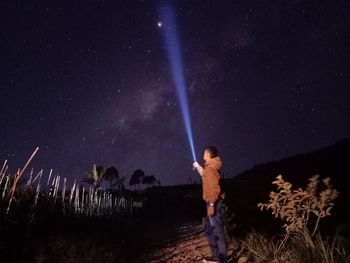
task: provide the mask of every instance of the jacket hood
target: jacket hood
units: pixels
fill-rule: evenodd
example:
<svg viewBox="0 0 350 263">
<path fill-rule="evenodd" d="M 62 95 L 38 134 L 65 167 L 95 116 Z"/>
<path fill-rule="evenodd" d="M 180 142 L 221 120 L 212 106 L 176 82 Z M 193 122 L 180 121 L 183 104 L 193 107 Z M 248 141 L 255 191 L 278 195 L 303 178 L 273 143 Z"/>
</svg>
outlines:
<svg viewBox="0 0 350 263">
<path fill-rule="evenodd" d="M 208 166 L 212 166 L 216 169 L 218 170 L 220 169 L 222 165 L 222 161 L 221 161 L 220 157 L 216 157 L 211 159 L 210 159 L 205 162 L 205 167 Z"/>
</svg>

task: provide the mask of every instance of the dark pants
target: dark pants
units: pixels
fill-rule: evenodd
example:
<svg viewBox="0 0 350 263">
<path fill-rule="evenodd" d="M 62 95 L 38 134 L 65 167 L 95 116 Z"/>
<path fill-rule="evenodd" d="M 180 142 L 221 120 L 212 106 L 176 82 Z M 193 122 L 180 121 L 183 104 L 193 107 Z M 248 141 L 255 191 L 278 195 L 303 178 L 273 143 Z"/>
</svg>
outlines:
<svg viewBox="0 0 350 263">
<path fill-rule="evenodd" d="M 208 216 L 206 217 L 205 226 L 205 231 L 207 235 L 212 253 L 213 257 L 219 261 L 221 263 L 225 263 L 227 259 L 226 243 L 225 238 L 222 219 L 220 213 L 222 203 L 221 199 L 220 201 L 216 202 L 215 207 L 215 214 L 212 216 Z"/>
</svg>

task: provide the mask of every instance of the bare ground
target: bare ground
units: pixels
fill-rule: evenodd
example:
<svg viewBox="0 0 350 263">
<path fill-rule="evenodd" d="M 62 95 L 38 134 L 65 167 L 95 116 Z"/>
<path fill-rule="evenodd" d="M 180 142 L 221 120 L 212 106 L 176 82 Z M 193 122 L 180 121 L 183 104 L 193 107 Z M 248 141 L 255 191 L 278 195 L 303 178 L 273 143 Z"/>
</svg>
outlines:
<svg viewBox="0 0 350 263">
<path fill-rule="evenodd" d="M 203 230 L 203 227 L 199 224 L 190 224 L 182 227 L 177 228 L 176 230 L 178 234 L 176 238 L 165 240 L 158 243 L 150 244 L 150 246 L 146 249 L 146 253 L 135 261 L 133 262 L 163 263 L 182 262 L 196 263 L 202 262 L 203 258 L 211 254 L 208 241 Z M 228 255 L 232 255 L 234 248 L 234 243 L 232 242 L 228 244 Z"/>
</svg>

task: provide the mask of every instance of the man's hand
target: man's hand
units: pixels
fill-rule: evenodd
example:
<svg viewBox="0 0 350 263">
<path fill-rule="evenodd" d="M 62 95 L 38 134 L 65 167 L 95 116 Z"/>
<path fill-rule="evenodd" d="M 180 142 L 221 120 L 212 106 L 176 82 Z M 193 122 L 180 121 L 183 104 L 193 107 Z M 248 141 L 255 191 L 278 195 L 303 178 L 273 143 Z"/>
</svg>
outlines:
<svg viewBox="0 0 350 263">
<path fill-rule="evenodd" d="M 214 216 L 215 212 L 215 207 L 213 203 L 212 203 L 208 205 L 207 208 L 207 215 L 210 216 Z"/>
<path fill-rule="evenodd" d="M 196 161 L 194 161 L 193 166 L 193 170 L 197 170 L 197 171 L 200 175 L 201 177 L 203 174 L 203 167 L 199 165 L 200 164 Z"/>
</svg>

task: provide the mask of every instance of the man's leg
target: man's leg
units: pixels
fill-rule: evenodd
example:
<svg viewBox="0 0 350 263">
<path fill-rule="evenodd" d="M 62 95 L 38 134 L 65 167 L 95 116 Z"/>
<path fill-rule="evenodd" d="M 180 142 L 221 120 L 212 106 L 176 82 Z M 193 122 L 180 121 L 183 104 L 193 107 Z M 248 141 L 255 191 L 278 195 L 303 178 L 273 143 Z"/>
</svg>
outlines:
<svg viewBox="0 0 350 263">
<path fill-rule="evenodd" d="M 218 255 L 219 253 L 217 239 L 215 235 L 214 234 L 214 229 L 213 225 L 214 223 L 211 217 L 207 216 L 205 220 L 205 232 L 208 238 L 209 243 L 212 254 L 213 259 L 218 259 Z"/>
<path fill-rule="evenodd" d="M 215 215 L 209 219 L 212 221 L 212 226 L 213 234 L 214 238 L 212 239 L 216 241 L 217 254 L 216 254 L 218 259 L 220 263 L 225 263 L 227 259 L 227 253 L 226 242 L 224 233 L 223 224 L 220 212 L 222 203 L 222 201 L 218 201 L 216 205 L 216 208 Z"/>
</svg>

